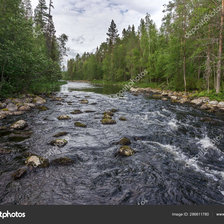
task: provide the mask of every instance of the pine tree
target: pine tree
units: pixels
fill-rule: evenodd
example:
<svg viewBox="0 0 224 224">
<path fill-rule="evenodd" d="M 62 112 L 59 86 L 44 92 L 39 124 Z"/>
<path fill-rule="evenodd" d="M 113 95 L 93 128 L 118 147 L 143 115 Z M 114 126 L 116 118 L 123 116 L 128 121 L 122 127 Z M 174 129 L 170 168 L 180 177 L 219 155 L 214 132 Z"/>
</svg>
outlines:
<svg viewBox="0 0 224 224">
<path fill-rule="evenodd" d="M 47 8 L 46 1 L 44 0 L 39 0 L 39 2 L 35 10 L 35 14 L 34 19 L 36 26 L 40 28 L 41 29 L 46 29 L 46 25 L 48 21 L 48 15 L 47 11 L 48 7 Z"/>
<path fill-rule="evenodd" d="M 119 37 L 118 31 L 116 27 L 116 25 L 113 19 L 111 22 L 111 23 L 110 27 L 109 27 L 107 35 L 109 38 L 107 38 L 107 43 L 112 47 L 114 46 L 117 41 Z"/>
</svg>

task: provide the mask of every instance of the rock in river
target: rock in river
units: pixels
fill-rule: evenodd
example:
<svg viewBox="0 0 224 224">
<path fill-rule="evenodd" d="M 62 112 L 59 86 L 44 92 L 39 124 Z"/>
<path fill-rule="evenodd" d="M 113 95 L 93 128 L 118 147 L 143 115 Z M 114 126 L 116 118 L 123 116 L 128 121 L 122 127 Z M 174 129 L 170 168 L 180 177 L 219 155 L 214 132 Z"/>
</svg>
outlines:
<svg viewBox="0 0 224 224">
<path fill-rule="evenodd" d="M 73 110 L 75 111 L 72 112 L 70 113 L 75 115 L 78 114 L 82 114 L 83 112 L 79 110 Z"/>
<path fill-rule="evenodd" d="M 127 138 L 125 137 L 123 138 L 119 141 L 120 146 L 121 145 L 131 145 L 131 141 Z"/>
<path fill-rule="evenodd" d="M 56 134 L 52 137 L 60 137 L 64 136 L 68 134 L 68 132 L 60 132 Z"/>
<path fill-rule="evenodd" d="M 39 105 L 47 103 L 46 102 L 46 100 L 38 96 L 36 97 L 35 97 L 33 101 L 34 103 Z"/>
<path fill-rule="evenodd" d="M 81 102 L 79 103 L 84 104 L 88 104 L 90 102 L 88 100 L 84 99 L 79 101 Z"/>
<path fill-rule="evenodd" d="M 49 166 L 49 162 L 48 160 L 38 156 L 34 155 L 33 155 L 29 157 L 28 157 L 25 163 L 26 163 L 27 166 L 36 167 L 38 167 L 45 168 Z"/>
<path fill-rule="evenodd" d="M 112 118 L 103 118 L 101 121 L 102 124 L 105 125 L 111 125 L 116 124 L 116 121 L 111 119 Z"/>
<path fill-rule="evenodd" d="M 27 171 L 27 168 L 22 168 L 18 169 L 15 173 L 12 174 L 12 178 L 15 180 L 17 180 L 21 178 L 26 175 Z"/>
<path fill-rule="evenodd" d="M 128 120 L 124 117 L 120 117 L 119 120 L 122 121 L 126 121 Z"/>
<path fill-rule="evenodd" d="M 80 122 L 75 122 L 75 126 L 77 127 L 86 128 L 87 126 L 87 125 Z"/>
<path fill-rule="evenodd" d="M 58 117 L 58 120 L 70 120 L 71 118 L 67 115 L 62 115 Z"/>
<path fill-rule="evenodd" d="M 134 155 L 135 151 L 131 148 L 128 146 L 122 146 L 119 151 L 119 153 L 121 156 L 125 156 L 128 157 Z"/>
<path fill-rule="evenodd" d="M 50 142 L 52 143 L 49 143 L 53 146 L 63 147 L 68 143 L 67 140 L 63 139 L 57 139 Z"/>
<path fill-rule="evenodd" d="M 52 165 L 62 165 L 62 166 L 66 165 L 70 165 L 74 163 L 75 162 L 71 159 L 66 157 L 62 158 L 60 158 L 56 159 L 51 162 Z"/>
<path fill-rule="evenodd" d="M 27 122 L 23 120 L 20 120 L 11 125 L 11 129 L 19 130 L 23 130 L 24 129 L 28 126 Z"/>
</svg>

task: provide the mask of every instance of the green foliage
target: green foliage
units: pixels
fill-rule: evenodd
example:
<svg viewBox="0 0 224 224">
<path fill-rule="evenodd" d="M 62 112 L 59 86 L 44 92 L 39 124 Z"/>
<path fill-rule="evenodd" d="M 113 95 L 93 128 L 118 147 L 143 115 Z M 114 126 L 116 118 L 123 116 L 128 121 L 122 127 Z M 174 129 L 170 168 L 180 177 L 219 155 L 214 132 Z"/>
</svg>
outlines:
<svg viewBox="0 0 224 224">
<path fill-rule="evenodd" d="M 48 92 L 48 90 L 52 90 L 57 85 L 56 83 L 61 77 L 61 73 L 60 64 L 63 53 L 60 49 L 60 43 L 56 41 L 56 37 L 52 34 L 51 41 L 51 53 L 49 53 L 48 43 L 49 37 L 39 28 L 43 25 L 47 26 L 46 4 L 44 7 L 43 15 L 41 15 L 40 5 L 46 1 L 40 0 L 39 5 L 35 11 L 39 15 L 37 23 L 34 23 L 30 17 L 31 13 L 31 5 L 29 0 L 24 1 L 22 5 L 22 0 L 14 0 L 8 1 L 4 0 L 0 0 L 0 58 L 0 96 L 3 97 L 10 95 L 21 93 L 36 92 Z M 43 22 L 41 26 L 40 22 L 42 18 Z M 53 53 L 58 56 L 53 57 Z M 65 44 L 66 39 L 64 41 Z"/>
<path fill-rule="evenodd" d="M 215 1 L 201 0 L 186 1 L 180 0 L 172 0 L 165 6 L 163 22 L 159 30 L 157 29 L 155 24 L 151 19 L 148 13 L 145 18 L 140 20 L 140 25 L 137 32 L 134 26 L 130 26 L 122 31 L 122 36 L 119 38 L 117 34 L 116 24 L 113 20 L 109 29 L 107 42 L 101 44 L 94 54 L 85 53 L 81 56 L 79 55 L 74 59 L 68 61 L 68 71 L 65 77 L 73 79 L 102 80 L 106 82 L 126 82 L 135 77 L 144 70 L 148 72 L 147 76 L 139 83 L 135 86 L 148 87 L 159 87 L 165 89 L 170 89 L 180 91 L 186 90 L 190 91 L 197 90 L 195 91 L 215 90 L 217 81 L 217 58 L 219 45 L 220 21 L 220 12 L 214 15 L 209 17 L 209 21 L 203 23 L 202 21 L 205 16 L 213 12 L 219 5 Z M 224 83 L 222 78 L 221 87 L 224 88 Z"/>
</svg>

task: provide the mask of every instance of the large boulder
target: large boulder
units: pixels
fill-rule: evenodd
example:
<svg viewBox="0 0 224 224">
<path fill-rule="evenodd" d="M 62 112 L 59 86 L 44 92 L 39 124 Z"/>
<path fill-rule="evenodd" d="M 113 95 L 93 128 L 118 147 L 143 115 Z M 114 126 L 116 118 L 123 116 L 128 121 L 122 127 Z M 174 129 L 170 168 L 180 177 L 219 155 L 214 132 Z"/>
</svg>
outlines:
<svg viewBox="0 0 224 224">
<path fill-rule="evenodd" d="M 219 104 L 217 106 L 220 108 L 224 108 L 224 102 L 219 102 Z"/>
<path fill-rule="evenodd" d="M 45 159 L 42 157 L 34 155 L 32 155 L 26 159 L 25 164 L 28 166 L 34 167 L 37 168 L 35 167 L 45 168 L 49 166 L 49 161 L 46 159 Z"/>
<path fill-rule="evenodd" d="M 27 105 L 22 105 L 24 106 L 19 107 L 19 111 L 28 111 L 32 108 L 31 107 Z"/>
<path fill-rule="evenodd" d="M 16 122 L 9 127 L 12 129 L 19 130 L 23 130 L 24 129 L 28 126 L 27 122 L 23 120 L 20 120 Z"/>
<path fill-rule="evenodd" d="M 18 109 L 17 105 L 13 104 L 14 103 L 9 103 L 6 108 L 7 108 L 8 111 L 13 112 L 17 111 Z"/>
<path fill-rule="evenodd" d="M 34 98 L 33 101 L 34 103 L 39 105 L 47 103 L 46 102 L 46 100 L 38 96 Z"/>
<path fill-rule="evenodd" d="M 119 155 L 128 157 L 134 155 L 135 151 L 131 148 L 128 146 L 122 146 L 119 151 Z"/>
</svg>

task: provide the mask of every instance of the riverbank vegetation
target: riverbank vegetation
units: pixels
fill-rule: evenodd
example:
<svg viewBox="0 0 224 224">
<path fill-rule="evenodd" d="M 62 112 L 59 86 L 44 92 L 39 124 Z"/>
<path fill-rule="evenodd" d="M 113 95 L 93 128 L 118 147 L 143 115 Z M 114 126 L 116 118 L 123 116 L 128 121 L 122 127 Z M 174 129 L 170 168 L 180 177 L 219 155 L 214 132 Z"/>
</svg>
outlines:
<svg viewBox="0 0 224 224">
<path fill-rule="evenodd" d="M 192 1 L 172 0 L 165 6 L 163 22 L 159 30 L 148 13 L 141 21 L 138 28 L 130 26 L 122 31 L 122 35 L 120 37 L 114 21 L 112 21 L 107 34 L 107 41 L 101 44 L 97 49 L 95 53 L 85 53 L 81 55 L 78 54 L 75 58 L 68 61 L 68 70 L 64 78 L 71 80 L 90 80 L 95 82 L 114 83 L 128 82 L 146 69 L 148 73 L 144 79 L 136 85 L 146 87 L 154 87 L 179 91 L 196 91 L 195 94 L 206 95 L 216 97 L 223 97 L 224 83 L 221 74 L 223 70 L 223 21 L 224 1 L 206 1 L 202 0 Z"/>
<path fill-rule="evenodd" d="M 52 13 L 53 5 L 51 0 L 48 7 L 45 0 L 40 0 L 33 14 L 30 0 L 0 0 L 0 81 L 0 97 L 5 97 L 22 93 L 39 93 L 53 91 L 61 84 L 58 80 L 61 79 L 61 67 L 62 59 L 66 52 L 65 44 L 68 38 L 64 33 L 60 37 L 56 37 Z"/>
</svg>

